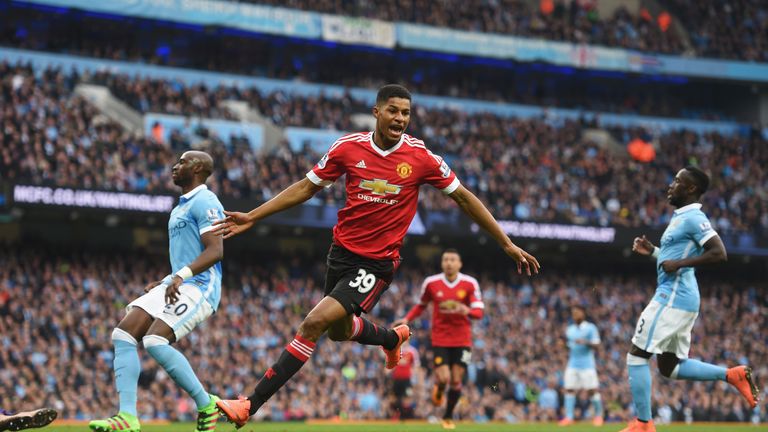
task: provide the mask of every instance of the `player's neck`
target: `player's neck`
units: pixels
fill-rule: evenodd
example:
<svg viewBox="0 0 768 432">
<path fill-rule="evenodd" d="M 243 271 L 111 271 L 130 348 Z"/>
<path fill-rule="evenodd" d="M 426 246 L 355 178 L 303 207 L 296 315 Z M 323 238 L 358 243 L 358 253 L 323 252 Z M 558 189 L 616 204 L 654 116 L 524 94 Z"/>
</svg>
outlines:
<svg viewBox="0 0 768 432">
<path fill-rule="evenodd" d="M 373 132 L 373 140 L 374 144 L 382 150 L 388 150 L 395 146 L 400 140 L 391 142 L 384 139 L 382 134 L 377 131 Z"/>
<path fill-rule="evenodd" d="M 453 282 L 457 279 L 458 279 L 458 273 L 450 275 L 445 273 L 444 274 L 445 278 L 450 282 L 452 283 Z"/>
<path fill-rule="evenodd" d="M 689 197 L 677 206 L 674 208 L 678 209 L 698 202 L 699 201 L 699 197 Z"/>
<path fill-rule="evenodd" d="M 188 193 L 201 185 L 202 183 L 192 181 L 189 185 L 181 186 L 182 191 L 182 195 L 184 195 Z"/>
</svg>

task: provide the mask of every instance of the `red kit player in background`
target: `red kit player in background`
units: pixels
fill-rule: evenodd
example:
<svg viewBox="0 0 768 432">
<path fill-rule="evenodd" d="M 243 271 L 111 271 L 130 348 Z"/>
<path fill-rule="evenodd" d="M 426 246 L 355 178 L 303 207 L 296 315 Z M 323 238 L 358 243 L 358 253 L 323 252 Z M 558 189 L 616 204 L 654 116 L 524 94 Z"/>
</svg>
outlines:
<svg viewBox="0 0 768 432">
<path fill-rule="evenodd" d="M 375 131 L 351 134 L 338 139 L 305 177 L 249 213 L 225 212 L 227 218 L 217 222 L 218 228 L 214 231 L 228 238 L 248 230 L 259 220 L 302 203 L 344 175 L 347 197 L 345 205 L 338 213 L 338 221 L 333 230 L 333 241 L 328 256 L 324 298 L 306 316 L 293 340 L 289 343 L 275 364 L 268 369 L 248 398 L 219 401 L 219 409 L 240 428 L 280 388 L 299 370 L 310 357 L 320 336 L 327 332 L 332 341 L 355 341 L 362 344 L 381 346 L 386 354 L 386 368 L 393 369 L 400 359 L 400 346 L 411 336 L 407 324 L 387 330 L 360 316 L 371 311 L 390 284 L 400 261 L 399 250 L 417 209 L 419 187 L 423 184 L 432 185 L 453 199 L 466 214 L 491 235 L 517 264 L 519 273 L 536 274 L 540 268 L 537 260 L 512 242 L 480 200 L 463 186 L 444 160 L 427 149 L 424 142 L 405 134 L 411 116 L 411 94 L 401 85 L 386 85 L 379 90 L 373 112 L 376 122 Z"/>
<path fill-rule="evenodd" d="M 453 411 L 461 395 L 462 383 L 466 369 L 471 359 L 472 334 L 471 319 L 479 319 L 483 317 L 484 304 L 482 300 L 479 285 L 475 278 L 461 273 L 462 263 L 458 250 L 448 249 L 442 254 L 441 267 L 443 272 L 426 278 L 422 286 L 420 302 L 410 310 L 404 318 L 394 324 L 399 325 L 407 324 L 422 314 L 431 301 L 433 305 L 431 339 L 433 350 L 435 383 L 432 394 L 432 401 L 435 406 L 442 406 L 446 387 L 450 381 L 446 409 L 442 422 L 444 429 L 454 429 Z"/>
</svg>

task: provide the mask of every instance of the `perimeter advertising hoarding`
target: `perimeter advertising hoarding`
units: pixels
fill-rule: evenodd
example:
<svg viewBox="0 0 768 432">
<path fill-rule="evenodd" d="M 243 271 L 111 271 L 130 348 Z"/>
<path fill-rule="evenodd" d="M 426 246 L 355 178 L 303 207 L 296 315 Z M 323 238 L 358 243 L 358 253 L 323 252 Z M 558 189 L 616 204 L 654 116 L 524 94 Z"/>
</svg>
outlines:
<svg viewBox="0 0 768 432">
<path fill-rule="evenodd" d="M 105 191 L 26 185 L 4 185 L 4 193 L 0 193 L 0 208 L 9 209 L 13 207 L 75 209 L 82 211 L 103 211 L 153 215 L 168 214 L 177 202 L 177 196 L 111 191 Z M 499 220 L 500 225 L 510 237 L 534 241 L 568 243 L 574 242 L 612 247 L 629 247 L 636 236 L 645 234 L 651 239 L 659 239 L 662 233 L 661 229 L 586 226 L 572 224 L 509 220 Z M 458 210 L 440 211 L 427 211 L 420 208 L 408 230 L 409 235 L 435 235 L 445 237 L 482 236 L 480 228 Z M 304 204 L 268 218 L 265 223 L 274 225 L 329 229 L 336 223 L 338 208 L 333 206 Z M 768 239 L 751 234 L 720 234 L 731 254 L 768 256 Z M 227 209 L 246 211 L 256 206 L 259 202 L 223 197 L 222 202 Z"/>
</svg>

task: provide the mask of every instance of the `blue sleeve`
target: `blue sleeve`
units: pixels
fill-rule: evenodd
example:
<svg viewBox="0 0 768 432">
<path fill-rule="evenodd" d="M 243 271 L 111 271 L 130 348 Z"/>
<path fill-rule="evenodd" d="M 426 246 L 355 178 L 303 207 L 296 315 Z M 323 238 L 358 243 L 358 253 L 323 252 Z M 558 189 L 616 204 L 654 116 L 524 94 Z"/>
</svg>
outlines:
<svg viewBox="0 0 768 432">
<path fill-rule="evenodd" d="M 599 344 L 601 341 L 599 334 L 599 331 L 596 325 L 593 324 L 591 329 L 590 342 L 594 344 Z"/>
<path fill-rule="evenodd" d="M 714 236 L 718 235 L 716 231 L 713 229 L 709 220 L 703 213 L 697 213 L 692 215 L 686 220 L 687 226 L 686 226 L 688 235 L 700 246 L 702 246 Z"/>
<path fill-rule="evenodd" d="M 201 199 L 194 204 L 192 210 L 192 215 L 197 224 L 200 235 L 201 235 L 213 229 L 212 222 L 224 218 L 223 207 L 216 196 L 212 194 Z"/>
</svg>

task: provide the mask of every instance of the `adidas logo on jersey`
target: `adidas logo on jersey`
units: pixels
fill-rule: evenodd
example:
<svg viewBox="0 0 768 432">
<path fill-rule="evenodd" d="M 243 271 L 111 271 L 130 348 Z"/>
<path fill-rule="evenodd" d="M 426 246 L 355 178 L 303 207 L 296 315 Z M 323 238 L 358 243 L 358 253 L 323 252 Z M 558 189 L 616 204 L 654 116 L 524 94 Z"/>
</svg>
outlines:
<svg viewBox="0 0 768 432">
<path fill-rule="evenodd" d="M 364 161 L 365 160 L 360 160 L 356 165 L 357 168 L 361 168 L 366 169 L 367 167 Z"/>
</svg>

